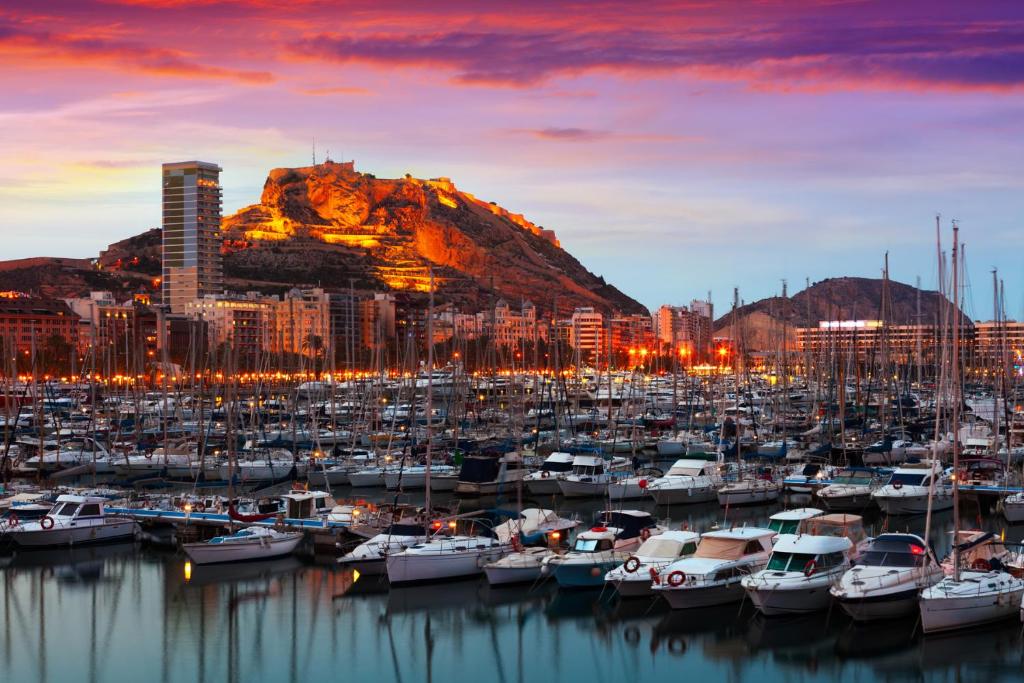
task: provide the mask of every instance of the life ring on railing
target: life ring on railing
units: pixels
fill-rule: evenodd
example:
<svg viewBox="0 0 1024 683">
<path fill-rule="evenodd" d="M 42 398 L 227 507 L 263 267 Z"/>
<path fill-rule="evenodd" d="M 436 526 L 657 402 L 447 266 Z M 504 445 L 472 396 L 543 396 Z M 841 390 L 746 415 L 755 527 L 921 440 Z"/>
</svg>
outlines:
<svg viewBox="0 0 1024 683">
<path fill-rule="evenodd" d="M 805 577 L 810 578 L 815 572 L 817 568 L 816 561 L 812 559 L 808 561 L 805 565 L 803 569 L 803 573 Z"/>
<path fill-rule="evenodd" d="M 679 570 L 675 570 L 670 573 L 667 578 L 667 582 L 669 586 L 676 587 L 681 586 L 685 582 L 686 578 L 685 573 Z"/>
<path fill-rule="evenodd" d="M 541 475 L 540 475 L 542 479 L 548 479 L 550 476 L 550 471 L 548 470 L 542 470 Z"/>
<path fill-rule="evenodd" d="M 972 562 L 971 567 L 973 570 L 982 571 L 986 572 L 991 570 L 991 563 L 984 558 L 979 557 Z"/>
<path fill-rule="evenodd" d="M 649 539 L 651 535 L 651 533 L 650 529 L 646 528 L 645 528 L 641 530 L 641 539 L 645 541 Z"/>
<path fill-rule="evenodd" d="M 16 513 L 12 511 L 7 517 L 7 524 L 10 529 L 18 525 L 20 521 Z"/>
<path fill-rule="evenodd" d="M 623 566 L 624 570 L 629 573 L 635 573 L 640 569 L 641 563 L 639 559 L 635 556 L 630 556 L 625 562 Z"/>
<path fill-rule="evenodd" d="M 899 490 L 903 488 L 903 483 L 900 481 L 894 481 L 892 485 L 895 490 Z"/>
<path fill-rule="evenodd" d="M 49 530 L 53 528 L 55 524 L 54 518 L 48 515 L 45 516 L 40 519 L 40 525 L 41 529 L 45 530 Z"/>
<path fill-rule="evenodd" d="M 149 460 L 152 459 L 153 455 L 153 453 L 151 452 L 145 452 L 143 455 L 145 459 Z"/>
</svg>

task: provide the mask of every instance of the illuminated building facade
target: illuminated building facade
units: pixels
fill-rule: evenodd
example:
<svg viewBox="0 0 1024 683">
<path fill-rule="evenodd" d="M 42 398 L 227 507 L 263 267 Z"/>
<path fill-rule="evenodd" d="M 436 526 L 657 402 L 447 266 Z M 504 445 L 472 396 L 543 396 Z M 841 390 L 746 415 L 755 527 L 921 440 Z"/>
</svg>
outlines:
<svg viewBox="0 0 1024 683">
<path fill-rule="evenodd" d="M 163 205 L 162 228 L 162 293 L 164 305 L 169 306 L 172 313 L 185 313 L 187 303 L 223 290 L 223 275 L 221 250 L 221 188 L 219 182 L 220 167 L 211 163 L 191 161 L 162 164 Z"/>
</svg>

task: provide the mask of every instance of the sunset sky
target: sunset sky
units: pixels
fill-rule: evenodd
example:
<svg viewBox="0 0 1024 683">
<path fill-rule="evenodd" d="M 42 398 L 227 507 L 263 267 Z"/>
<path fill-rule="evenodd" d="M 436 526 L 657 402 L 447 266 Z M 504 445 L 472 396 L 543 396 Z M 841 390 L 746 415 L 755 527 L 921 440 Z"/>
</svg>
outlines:
<svg viewBox="0 0 1024 683">
<path fill-rule="evenodd" d="M 934 216 L 941 212 L 947 243 L 949 219 L 960 219 L 976 318 L 991 318 L 990 270 L 995 265 L 1006 280 L 1010 317 L 1024 314 L 1024 261 L 1021 256 L 1024 164 L 1024 5 L 1012 2 L 866 2 L 822 1 L 705 2 L 323 2 L 316 0 L 4 0 L 0 5 L 0 233 L 4 238 L 0 258 L 96 255 L 106 244 L 160 224 L 159 163 L 197 158 L 221 163 L 227 213 L 256 201 L 269 168 L 310 164 L 312 147 L 380 176 L 451 176 L 458 186 L 556 231 L 563 245 L 591 269 L 648 306 L 689 301 L 711 290 L 721 313 L 735 285 L 748 301 L 811 281 L 839 275 L 878 276 L 888 249 L 894 278 L 935 288 Z"/>
</svg>

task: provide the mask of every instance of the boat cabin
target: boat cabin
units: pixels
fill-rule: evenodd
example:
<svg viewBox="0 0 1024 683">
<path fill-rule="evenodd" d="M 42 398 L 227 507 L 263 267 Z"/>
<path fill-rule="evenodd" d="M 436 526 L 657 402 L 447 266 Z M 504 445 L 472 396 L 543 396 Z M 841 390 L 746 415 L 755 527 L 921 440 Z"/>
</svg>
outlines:
<svg viewBox="0 0 1024 683">
<path fill-rule="evenodd" d="M 700 459 L 679 459 L 673 465 L 666 474 L 665 477 L 682 476 L 688 477 L 709 476 L 717 475 L 717 462 Z"/>
<path fill-rule="evenodd" d="M 847 564 L 849 551 L 854 546 L 849 539 L 844 537 L 803 535 L 799 536 L 786 535 L 779 538 L 773 550 L 765 571 L 782 573 L 791 572 L 798 572 L 807 574 L 825 571 Z"/>
<path fill-rule="evenodd" d="M 576 455 L 572 461 L 572 474 L 578 476 L 589 476 L 604 474 L 604 461 L 602 457 L 591 455 Z"/>
<path fill-rule="evenodd" d="M 71 495 L 66 494 L 59 496 L 47 516 L 58 518 L 63 522 L 79 522 L 98 521 L 103 520 L 105 499 L 100 497 Z"/>
<path fill-rule="evenodd" d="M 644 541 L 634 554 L 639 558 L 670 559 L 675 559 L 692 555 L 696 552 L 701 535 L 693 531 L 671 530 L 651 537 Z"/>
<path fill-rule="evenodd" d="M 727 561 L 741 560 L 748 556 L 771 552 L 772 548 L 772 541 L 776 535 L 773 530 L 761 528 L 746 527 L 727 530 L 714 531 L 703 534 L 694 557 L 704 559 Z"/>
<path fill-rule="evenodd" d="M 772 515 L 769 519 L 768 528 L 779 534 L 798 534 L 806 532 L 806 525 L 808 520 L 824 515 L 824 511 L 816 508 L 797 508 L 799 509 L 787 510 Z"/>
<path fill-rule="evenodd" d="M 570 453 L 558 452 L 553 452 L 546 458 L 541 467 L 541 471 L 556 473 L 569 472 L 573 467 L 574 456 Z"/>
<path fill-rule="evenodd" d="M 642 535 L 644 529 L 655 529 L 657 525 L 650 513 L 636 510 L 622 510 L 620 511 L 603 511 L 598 513 L 596 527 L 608 527 L 618 530 L 616 537 L 621 540 L 628 540 Z"/>
<path fill-rule="evenodd" d="M 922 462 L 905 464 L 895 470 L 887 484 L 899 488 L 904 486 L 927 487 L 931 485 L 931 481 L 933 476 L 942 474 L 942 467 L 937 464 L 933 465 L 931 461 L 920 461 Z"/>
<path fill-rule="evenodd" d="M 333 506 L 330 496 L 326 492 L 318 491 L 294 490 L 281 496 L 282 510 L 287 518 L 294 519 L 309 519 L 318 517 Z"/>
<path fill-rule="evenodd" d="M 856 560 L 855 564 L 865 566 L 896 567 L 904 568 L 921 567 L 928 565 L 930 552 L 925 543 L 920 537 L 910 534 L 897 534 L 882 534 L 872 540 L 866 551 Z"/>
<path fill-rule="evenodd" d="M 872 468 L 858 467 L 842 468 L 832 479 L 831 483 L 835 485 L 864 486 L 869 486 L 875 481 L 878 476 L 878 472 Z"/>
<path fill-rule="evenodd" d="M 809 536 L 844 538 L 848 540 L 855 546 L 866 540 L 867 536 L 863 526 L 863 519 L 860 515 L 841 514 L 837 513 L 814 517 L 806 521 L 804 533 Z"/>
</svg>

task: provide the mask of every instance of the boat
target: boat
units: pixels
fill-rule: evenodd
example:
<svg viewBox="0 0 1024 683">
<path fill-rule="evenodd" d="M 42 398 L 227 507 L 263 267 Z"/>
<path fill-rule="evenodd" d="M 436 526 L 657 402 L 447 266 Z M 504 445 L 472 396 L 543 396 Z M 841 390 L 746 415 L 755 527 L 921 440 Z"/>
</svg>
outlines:
<svg viewBox="0 0 1024 683">
<path fill-rule="evenodd" d="M 779 534 L 800 534 L 806 532 L 807 521 L 814 518 L 822 516 L 825 512 L 816 508 L 798 508 L 790 510 L 786 510 L 770 515 L 768 528 Z"/>
<path fill-rule="evenodd" d="M 727 507 L 770 504 L 777 501 L 783 489 L 781 482 L 766 478 L 749 476 L 736 481 L 724 483 L 716 493 L 720 506 Z"/>
<path fill-rule="evenodd" d="M 483 455 L 472 455 L 464 458 L 454 491 L 457 496 L 472 497 L 493 496 L 504 490 L 512 490 L 518 482 L 522 480 L 528 472 L 523 466 L 521 457 L 518 453 L 510 452 L 498 457 Z"/>
<path fill-rule="evenodd" d="M 826 609 L 831 601 L 830 587 L 851 567 L 850 555 L 854 546 L 850 539 L 842 536 L 820 536 L 809 533 L 798 535 L 780 535 L 766 567 L 759 572 L 743 578 L 741 583 L 756 608 L 766 616 L 809 613 Z"/>
<path fill-rule="evenodd" d="M 832 588 L 831 593 L 843 610 L 856 621 L 866 621 L 906 617 L 918 613 L 918 594 L 924 589 L 937 583 L 944 575 L 932 551 L 921 537 L 913 534 L 887 533 L 872 539 L 866 551 Z"/>
<path fill-rule="evenodd" d="M 484 565 L 495 561 L 513 550 L 512 545 L 488 536 L 477 536 L 458 535 L 447 537 L 439 537 L 415 544 L 401 551 L 388 554 L 386 558 L 386 572 L 391 585 L 398 584 L 435 581 L 479 575 Z"/>
<path fill-rule="evenodd" d="M 488 583 L 493 586 L 532 583 L 544 580 L 547 576 L 544 572 L 545 560 L 559 554 L 554 550 L 547 547 L 526 547 L 503 556 L 499 559 L 484 566 L 484 570 Z"/>
<path fill-rule="evenodd" d="M 744 527 L 703 533 L 695 555 L 670 563 L 652 578 L 652 591 L 666 600 L 673 609 L 701 608 L 737 602 L 743 599 L 744 592 L 740 582 L 742 578 L 764 567 L 770 555 L 776 532 L 765 528 Z"/>
<path fill-rule="evenodd" d="M 391 491 L 400 489 L 405 490 L 423 490 L 426 486 L 426 465 L 417 465 L 400 468 L 392 468 L 385 470 L 383 474 L 385 487 Z M 455 468 L 449 465 L 431 464 L 431 490 L 439 490 L 434 485 L 434 479 L 455 474 Z M 450 481 L 456 481 L 449 476 Z"/>
<path fill-rule="evenodd" d="M 131 518 L 107 514 L 105 510 L 106 499 L 102 497 L 65 494 L 59 496 L 47 515 L 35 521 L 23 521 L 6 529 L 6 537 L 16 544 L 25 547 L 42 547 L 69 546 L 93 543 L 122 541 L 134 538 L 140 532 L 137 523 Z"/>
<path fill-rule="evenodd" d="M 666 505 L 709 502 L 716 499 L 716 491 L 721 482 L 716 462 L 700 459 L 684 459 L 678 459 L 663 477 L 648 481 L 646 489 L 658 505 Z"/>
<path fill-rule="evenodd" d="M 419 544 L 427 537 L 424 525 L 412 520 L 401 520 L 390 525 L 379 533 L 365 541 L 349 552 L 338 558 L 337 563 L 346 567 L 354 569 L 365 575 L 382 575 L 386 573 L 386 559 L 390 554 L 402 551 L 409 547 Z"/>
<path fill-rule="evenodd" d="M 604 497 L 611 482 L 625 475 L 621 470 L 629 464 L 623 459 L 619 458 L 611 462 L 613 467 L 617 466 L 620 471 L 619 476 L 606 470 L 604 457 L 591 455 L 578 455 L 573 458 L 572 472 L 558 479 L 558 486 L 561 494 L 567 498 L 587 498 Z"/>
<path fill-rule="evenodd" d="M 830 483 L 817 491 L 816 495 L 823 506 L 830 511 L 840 511 L 861 512 L 870 506 L 875 505 L 875 500 L 872 496 L 873 491 L 880 486 L 882 475 L 880 471 L 874 468 L 860 467 L 847 467 L 840 470 L 833 478 Z"/>
<path fill-rule="evenodd" d="M 1024 522 L 1024 492 L 1018 492 L 1008 496 L 1001 501 L 1001 507 L 1004 518 L 1011 523 L 1019 523 Z"/>
<path fill-rule="evenodd" d="M 800 466 L 799 471 L 788 473 L 784 480 L 784 486 L 786 491 L 794 493 L 813 493 L 823 487 L 825 480 L 831 479 L 833 471 L 832 466 L 821 462 L 807 462 Z"/>
<path fill-rule="evenodd" d="M 237 562 L 270 559 L 291 554 L 303 539 L 302 532 L 285 532 L 270 528 L 253 526 L 241 529 L 233 534 L 215 537 L 205 542 L 183 544 L 183 548 L 193 563 L 200 565 L 228 562 Z"/>
<path fill-rule="evenodd" d="M 623 597 L 649 597 L 653 595 L 652 580 L 666 566 L 679 559 L 693 555 L 697 550 L 700 534 L 686 530 L 670 530 L 649 538 L 621 565 L 607 572 L 604 578 L 606 584 L 612 587 Z"/>
<path fill-rule="evenodd" d="M 537 496 L 546 495 L 554 495 L 560 493 L 558 482 L 559 478 L 572 470 L 572 465 L 574 457 L 572 454 L 563 452 L 552 452 L 543 462 L 539 471 L 532 472 L 523 477 L 524 485 L 530 494 Z"/>
<path fill-rule="evenodd" d="M 876 489 L 871 495 L 882 511 L 891 515 L 913 515 L 926 513 L 929 508 L 929 493 L 934 479 L 931 510 L 936 512 L 953 508 L 953 498 L 952 487 L 942 482 L 943 469 L 941 464 L 934 460 L 923 460 L 918 463 L 907 463 L 895 470 L 888 483 Z"/>
<path fill-rule="evenodd" d="M 597 525 L 577 535 L 571 550 L 565 554 L 547 558 L 544 562 L 545 571 L 555 578 L 561 588 L 598 588 L 603 585 L 605 573 L 622 563 L 647 539 L 662 532 L 649 513 L 637 510 L 602 511 Z"/>
</svg>

